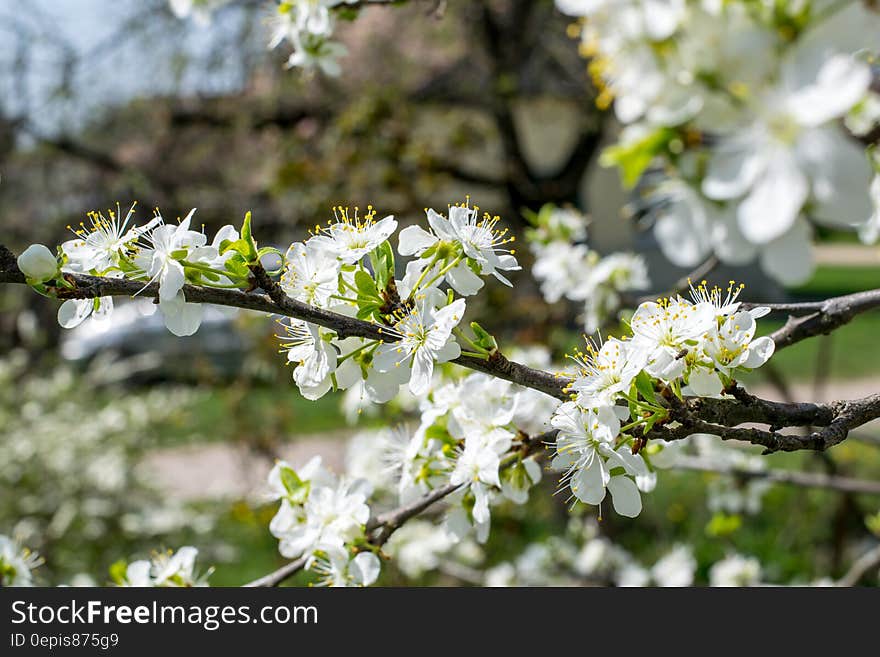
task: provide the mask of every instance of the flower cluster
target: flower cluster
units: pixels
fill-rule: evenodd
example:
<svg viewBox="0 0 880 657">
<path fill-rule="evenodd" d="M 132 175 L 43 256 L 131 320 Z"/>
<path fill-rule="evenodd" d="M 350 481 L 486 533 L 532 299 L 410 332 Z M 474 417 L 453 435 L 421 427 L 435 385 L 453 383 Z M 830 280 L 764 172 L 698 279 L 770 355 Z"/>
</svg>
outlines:
<svg viewBox="0 0 880 657">
<path fill-rule="evenodd" d="M 58 259 L 44 245 L 33 245 L 19 256 L 18 265 L 29 281 L 39 289 L 40 285 L 53 279 L 63 287 L 66 283 L 59 273 L 87 274 L 113 278 L 125 278 L 159 285 L 159 307 L 168 329 L 177 336 L 191 335 L 198 330 L 202 319 L 201 304 L 187 303 L 182 290 L 185 283 L 232 288 L 247 285 L 248 272 L 240 254 L 228 248 L 240 241 L 239 232 L 229 224 L 219 230 L 210 245 L 204 233 L 190 228 L 195 209 L 191 210 L 183 220 L 176 223 L 166 223 L 157 209 L 151 221 L 142 226 L 131 226 L 135 204 L 123 215 L 118 205 L 115 211 L 89 213 L 88 220 L 72 231 L 76 237 L 60 245 Z M 101 320 L 109 316 L 113 309 L 112 298 L 108 296 L 92 299 L 68 299 L 59 307 L 58 320 L 63 328 L 74 328 L 90 317 Z"/>
<path fill-rule="evenodd" d="M 370 509 L 366 502 L 373 490 L 368 481 L 361 479 L 351 480 L 336 477 L 322 466 L 320 457 L 315 457 L 296 472 L 287 462 L 278 461 L 271 471 L 268 480 L 272 499 L 281 500 L 281 506 L 270 524 L 270 531 L 279 541 L 279 549 L 282 555 L 289 558 L 306 557 L 306 568 L 318 573 L 322 584 L 330 586 L 368 586 L 378 578 L 380 563 L 375 554 L 369 550 L 365 538 L 365 526 L 370 516 Z"/>
<path fill-rule="evenodd" d="M 33 586 L 33 576 L 32 571 L 42 564 L 42 558 L 26 548 L 19 546 L 17 542 L 5 535 L 0 534 L 0 587 L 24 587 Z"/>
<path fill-rule="evenodd" d="M 442 485 L 451 484 L 459 487 L 448 499 L 451 506 L 446 518 L 446 528 L 456 542 L 474 530 L 478 542 L 486 541 L 490 525 L 490 506 L 506 499 L 520 505 L 527 500 L 529 489 L 541 479 L 541 470 L 534 457 L 524 456 L 517 447 L 518 437 L 543 429 L 543 421 L 558 403 L 543 394 L 494 379 L 483 374 L 471 374 L 458 381 L 439 383 L 421 406 L 421 423 L 402 450 L 397 453 L 398 493 L 402 503 L 414 499 Z"/>
<path fill-rule="evenodd" d="M 444 525 L 428 531 L 415 526 L 409 531 L 421 534 L 434 546 L 415 555 L 405 550 L 404 561 L 413 563 L 402 566 L 415 576 L 436 560 L 431 553 L 468 550 L 473 538 L 482 543 L 488 538 L 492 506 L 508 502 L 524 504 L 532 487 L 540 481 L 542 472 L 535 455 L 523 448 L 522 438 L 547 430 L 546 420 L 560 402 L 544 394 L 476 373 L 454 380 L 437 370 L 430 384 L 429 391 L 417 407 L 421 422 L 413 432 L 403 427 L 360 433 L 351 440 L 346 460 L 349 477 L 358 477 L 357 484 L 341 484 L 347 490 L 372 491 L 377 503 L 393 507 L 408 504 L 438 489 L 453 486 L 456 490 L 444 498 L 449 504 Z M 275 496 L 284 500 L 271 529 L 280 540 L 281 553 L 292 558 L 309 554 L 317 541 L 313 537 L 291 543 L 291 518 L 298 538 L 309 523 L 304 518 L 320 513 L 283 490 L 282 477 L 288 477 L 291 490 L 314 492 L 314 486 L 333 488 L 335 479 L 320 467 L 320 461 L 314 460 L 297 473 L 297 484 L 285 463 L 277 465 L 270 478 Z M 370 514 L 362 496 L 350 507 L 343 531 L 333 543 L 338 553 L 341 544 L 363 552 L 363 524 Z M 538 365 L 549 365 L 549 353 L 535 349 L 519 356 Z M 343 516 L 341 511 L 332 514 L 341 524 Z M 395 540 L 388 549 L 396 554 Z"/>
<path fill-rule="evenodd" d="M 582 306 L 581 318 L 586 333 L 595 333 L 614 317 L 624 304 L 623 293 L 646 289 L 649 285 L 646 262 L 640 255 L 621 252 L 602 257 L 587 245 L 587 217 L 574 210 L 561 208 L 547 204 L 539 212 L 528 216 L 535 227 L 526 234 L 535 260 L 532 270 L 533 275 L 540 283 L 542 293 L 549 304 L 564 298 Z"/>
<path fill-rule="evenodd" d="M 474 322 L 473 339 L 457 328 L 467 307 L 463 297 L 476 293 L 489 275 L 510 286 L 504 273 L 521 269 L 509 245 L 515 239 L 497 226 L 500 219 L 466 203 L 449 207 L 448 217 L 427 209 L 428 230 L 413 225 L 400 232 L 398 253 L 411 257 L 402 280 L 395 278 L 395 255 L 389 240 L 398 225 L 393 215 L 378 220 L 371 205 L 364 214 L 341 206 L 334 209 L 334 218 L 316 229 L 307 241 L 292 243 L 283 256 L 280 287 L 289 297 L 313 307 L 376 323 L 378 338 L 338 337 L 335 331 L 297 319 L 283 320 L 282 346 L 293 368 L 293 378 L 304 397 L 315 400 L 330 390 L 358 389 L 372 403 L 386 403 L 405 385 L 414 396 L 426 393 L 436 364 L 451 361 L 463 353 L 457 337 L 469 346 L 468 354 L 485 360 L 497 346 L 493 338 Z M 64 273 L 123 278 L 158 286 L 158 306 L 169 330 L 180 337 L 196 333 L 202 321 L 202 304 L 187 302 L 183 289 L 185 283 L 214 288 L 253 289 L 253 269 L 266 254 L 283 255 L 271 246 L 258 249 L 251 232 L 251 218 L 248 212 L 240 230 L 230 225 L 221 228 L 210 243 L 204 232 L 190 229 L 195 209 L 176 224 L 166 223 L 159 211 L 145 226 L 132 225 L 134 206 L 124 215 L 118 207 L 116 211 L 89 214 L 89 221 L 73 231 L 76 237 L 60 245 L 57 256 L 43 245 L 32 245 L 18 257 L 18 266 L 35 289 L 47 295 L 74 288 Z M 111 296 L 92 299 L 69 298 L 61 306 L 57 316 L 62 327 L 74 328 L 90 317 L 103 320 L 113 309 Z"/>
<path fill-rule="evenodd" d="M 283 346 L 294 369 L 293 378 L 303 395 L 314 400 L 333 388 L 346 391 L 355 387 L 369 402 L 384 403 L 395 397 L 404 384 L 413 395 L 423 395 L 430 387 L 435 365 L 453 360 L 463 353 L 456 336 L 468 344 L 472 354 L 485 358 L 492 347 L 490 336 L 473 324 L 477 337 L 474 341 L 457 328 L 463 317 L 467 303 L 454 295 L 471 296 L 484 286 L 481 277 L 491 275 L 509 285 L 502 272 L 520 269 L 512 252 L 505 246 L 514 239 L 497 228 L 498 216 L 480 215 L 478 209 L 465 204 L 450 207 L 448 218 L 431 209 L 427 210 L 428 230 L 414 224 L 400 232 L 398 254 L 412 257 L 401 280 L 395 278 L 395 255 L 388 240 L 397 227 L 397 221 L 390 215 L 378 221 L 371 205 L 362 217 L 357 209 L 336 208 L 334 220 L 316 228 L 309 240 L 289 246 L 280 286 L 290 297 L 316 307 L 377 322 L 388 341 L 353 337 L 339 339 L 334 332 L 296 319 L 283 322 Z"/>
<path fill-rule="evenodd" d="M 277 4 L 274 14 L 270 20 L 271 28 L 269 48 L 273 49 L 286 41 L 293 50 L 286 63 L 288 68 L 318 69 L 327 75 L 338 76 L 342 70 L 337 60 L 348 52 L 342 44 L 331 40 L 335 27 L 335 21 L 331 9 L 353 3 L 356 0 L 283 0 Z"/>
<path fill-rule="evenodd" d="M 198 550 L 191 546 L 183 546 L 175 552 L 169 550 L 154 554 L 152 560 L 138 560 L 128 564 L 121 560 L 110 567 L 110 576 L 118 586 L 137 587 L 161 587 L 165 588 L 184 587 L 205 587 L 213 569 L 209 570 L 202 574 L 196 574 L 195 566 Z"/>
<path fill-rule="evenodd" d="M 765 308 L 742 310 L 736 299 L 742 288 L 731 283 L 726 292 L 701 284 L 692 290 L 692 301 L 679 297 L 641 304 L 631 319 L 629 339 L 610 338 L 600 346 L 588 345 L 587 353 L 577 353 L 573 358 L 577 367 L 576 378 L 569 388 L 573 399 L 559 406 L 550 423 L 559 430 L 553 467 L 566 472 L 562 480 L 568 484 L 574 498 L 588 504 L 599 505 L 610 490 L 615 511 L 630 518 L 641 513 L 640 491 L 651 491 L 657 479 L 640 448 L 639 432 L 646 434 L 655 424 L 669 422 L 669 404 L 664 394 L 681 399 L 684 395 L 719 396 L 732 383 L 737 372 L 751 370 L 764 364 L 774 352 L 774 342 L 768 337 L 755 337 L 756 319 L 770 311 Z"/>
<path fill-rule="evenodd" d="M 811 273 L 811 221 L 846 229 L 865 224 L 872 213 L 868 191 L 872 173 L 864 152 L 839 123 L 843 117 L 855 132 L 866 133 L 878 120 L 877 95 L 870 92 L 871 72 L 864 52 L 877 47 L 880 13 L 868 3 L 809 0 L 794 3 L 699 0 L 556 0 L 561 12 L 577 17 L 582 54 L 591 58 L 590 71 L 600 90 L 598 101 L 604 107 L 614 101 L 615 114 L 627 126 L 619 143 L 605 151 L 602 162 L 619 166 L 627 185 L 641 180 L 660 246 L 673 263 L 685 267 L 695 266 L 713 252 L 724 262 L 740 266 L 758 257 L 764 270 L 787 285 L 804 281 Z M 641 175 L 655 163 L 657 175 Z"/>
</svg>

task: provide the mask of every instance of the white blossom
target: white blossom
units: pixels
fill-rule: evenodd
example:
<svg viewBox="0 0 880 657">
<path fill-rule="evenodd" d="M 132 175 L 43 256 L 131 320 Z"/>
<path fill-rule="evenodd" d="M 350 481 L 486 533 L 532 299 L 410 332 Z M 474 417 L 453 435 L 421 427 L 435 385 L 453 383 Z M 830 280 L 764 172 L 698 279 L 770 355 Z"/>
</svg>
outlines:
<svg viewBox="0 0 880 657">
<path fill-rule="evenodd" d="M 373 584 L 378 577 L 381 567 L 379 558 L 371 552 L 360 552 L 351 559 L 345 550 L 340 548 L 327 548 L 315 557 L 310 569 L 319 575 L 318 586 L 341 587 L 364 587 Z"/>
<path fill-rule="evenodd" d="M 458 299 L 437 309 L 438 296 L 429 290 L 417 299 L 413 310 L 399 318 L 393 328 L 393 335 L 399 336 L 399 340 L 392 343 L 384 343 L 377 349 L 372 364 L 379 372 L 388 372 L 395 368 L 400 368 L 409 373 L 409 389 L 415 395 L 424 394 L 430 386 L 435 362 L 442 363 L 459 357 L 461 349 L 451 334 L 463 317 L 466 301 Z"/>
<path fill-rule="evenodd" d="M 577 499 L 588 504 L 597 505 L 605 498 L 607 488 L 611 493 L 614 507 L 619 514 L 629 517 L 635 517 L 640 513 L 642 506 L 638 487 L 632 477 L 647 474 L 647 469 L 640 455 L 634 455 L 625 447 L 615 450 L 613 443 L 620 430 L 620 421 L 611 407 L 600 407 L 593 409 L 584 409 L 572 402 L 566 402 L 558 408 L 551 421 L 552 426 L 559 430 L 556 441 L 556 454 L 551 467 L 565 472 L 563 479 Z M 612 475 L 612 471 L 619 466 L 624 473 Z"/>
<path fill-rule="evenodd" d="M 308 249 L 323 250 L 337 258 L 342 264 L 355 264 L 386 240 L 396 229 L 397 223 L 392 215 L 375 222 L 375 212 L 370 205 L 367 212 L 361 217 L 357 208 L 351 213 L 348 208 L 340 207 L 335 208 L 335 221 L 330 222 L 326 228 L 319 227 L 317 233 L 306 242 Z"/>
<path fill-rule="evenodd" d="M 755 586 L 760 583 L 761 575 L 761 565 L 757 559 L 736 554 L 731 554 L 712 566 L 709 573 L 710 585 L 714 587 L 734 587 Z"/>
<path fill-rule="evenodd" d="M 691 549 L 684 545 L 677 545 L 671 550 L 658 560 L 651 569 L 651 576 L 658 586 L 665 587 L 686 587 L 692 585 L 697 565 Z"/>
<path fill-rule="evenodd" d="M 324 338 L 328 334 L 317 325 L 300 320 L 290 318 L 287 322 L 280 323 L 285 332 L 282 349 L 286 351 L 288 362 L 296 365 L 293 374 L 293 378 L 305 398 L 313 400 L 321 397 L 329 390 L 332 384 L 330 376 L 335 370 L 337 365 L 337 351 L 330 341 Z"/>
<path fill-rule="evenodd" d="M 481 274 L 486 275 L 492 274 L 500 281 L 508 286 L 512 284 L 499 272 L 504 271 L 513 271 L 521 269 L 514 256 L 515 251 L 504 247 L 515 239 L 508 235 L 508 229 L 500 230 L 496 228 L 500 220 L 499 216 L 492 216 L 487 213 L 480 216 L 478 208 L 473 208 L 467 205 L 455 205 L 449 207 L 448 219 L 431 209 L 427 211 L 428 222 L 433 231 L 430 233 L 417 226 L 410 227 L 401 232 L 401 254 L 421 254 L 431 247 L 436 247 L 438 242 L 446 242 L 459 246 L 466 257 L 471 259 L 479 268 Z M 462 269 L 461 275 L 466 275 Z"/>
<path fill-rule="evenodd" d="M 635 348 L 644 350 L 647 358 L 646 370 L 650 375 L 668 382 L 681 376 L 686 366 L 686 362 L 682 352 L 686 352 L 711 329 L 715 321 L 715 309 L 710 303 L 702 303 L 692 304 L 681 298 L 663 300 L 661 303 L 649 302 L 641 304 L 634 315 L 630 324 L 633 334 L 632 342 Z"/>
<path fill-rule="evenodd" d="M 310 305 L 325 308 L 329 305 L 331 295 L 338 294 L 340 265 L 335 255 L 321 248 L 309 248 L 308 244 L 297 242 L 290 246 L 285 257 L 285 270 L 280 283 L 282 288 L 288 296 Z"/>
<path fill-rule="evenodd" d="M 42 563 L 42 559 L 36 554 L 20 546 L 8 536 L 0 534 L 0 586 L 7 587 L 28 587 L 34 585 L 32 571 Z"/>
<path fill-rule="evenodd" d="M 78 229 L 73 231 L 77 238 L 62 243 L 61 248 L 67 259 L 64 269 L 76 273 L 93 273 L 97 275 L 106 275 L 108 271 L 118 270 L 120 257 L 127 255 L 139 237 L 153 229 L 162 220 L 155 216 L 147 225 L 139 227 L 130 224 L 137 204 L 132 204 L 124 218 L 118 205 L 115 211 L 109 209 L 107 218 L 100 212 L 92 212 L 88 214 L 89 224 L 82 223 Z"/>
<path fill-rule="evenodd" d="M 29 279 L 40 282 L 49 280 L 53 278 L 57 275 L 59 267 L 56 257 L 45 245 L 39 244 L 32 244 L 19 255 L 17 259 L 17 265 L 24 275 Z"/>
<path fill-rule="evenodd" d="M 613 405 L 616 399 L 628 392 L 634 379 L 646 364 L 646 352 L 630 341 L 622 341 L 611 337 L 597 351 L 592 344 L 588 344 L 588 354 L 578 354 L 575 358 L 577 368 L 576 379 L 568 388 L 577 395 L 577 401 L 580 406 L 586 408 Z"/>
<path fill-rule="evenodd" d="M 742 199 L 738 206 L 737 217 L 739 228 L 750 243 L 765 244 L 785 234 L 793 225 L 808 199 L 812 201 L 811 216 L 833 225 L 853 226 L 864 222 L 871 213 L 867 193 L 871 172 L 863 152 L 831 122 L 845 115 L 867 93 L 871 73 L 866 65 L 845 54 L 831 56 L 811 76 L 809 68 L 814 66 L 809 54 L 795 51 L 783 63 L 779 87 L 768 90 L 756 98 L 751 123 L 739 127 L 714 148 L 702 189 L 709 198 L 721 200 Z"/>
<path fill-rule="evenodd" d="M 195 572 L 195 562 L 199 551 L 193 546 L 183 546 L 175 552 L 170 550 L 156 553 L 150 561 L 144 560 L 135 561 L 127 565 L 124 577 L 118 584 L 128 587 L 162 587 L 166 588 L 187 587 L 207 587 L 207 580 L 212 572 L 212 568 L 200 575 Z"/>
<path fill-rule="evenodd" d="M 502 455 L 510 448 L 511 433 L 501 430 L 486 434 L 477 432 L 465 438 L 463 449 L 456 459 L 455 467 L 450 475 L 450 484 L 467 487 L 474 496 L 474 504 L 471 514 L 476 523 L 486 523 L 489 519 L 489 496 L 492 488 L 500 489 L 499 469 Z"/>
<path fill-rule="evenodd" d="M 370 509 L 366 502 L 370 489 L 368 483 L 361 480 L 350 482 L 342 480 L 335 487 L 319 486 L 311 489 L 306 500 L 302 506 L 302 515 L 300 521 L 294 524 L 280 536 L 279 550 L 284 557 L 295 558 L 305 554 L 310 555 L 313 551 L 344 547 L 346 543 L 361 534 L 370 514 Z"/>
</svg>

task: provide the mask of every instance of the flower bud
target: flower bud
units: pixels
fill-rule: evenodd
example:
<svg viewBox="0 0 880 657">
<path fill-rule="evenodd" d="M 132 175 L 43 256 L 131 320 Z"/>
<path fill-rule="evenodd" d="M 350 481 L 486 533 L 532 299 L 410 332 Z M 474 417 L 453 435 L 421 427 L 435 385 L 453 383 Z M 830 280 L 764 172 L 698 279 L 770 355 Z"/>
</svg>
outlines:
<svg viewBox="0 0 880 657">
<path fill-rule="evenodd" d="M 17 262 L 19 268 L 29 280 L 42 282 L 55 278 L 58 272 L 58 264 L 55 255 L 45 246 L 41 244 L 32 244 L 18 257 Z"/>
</svg>

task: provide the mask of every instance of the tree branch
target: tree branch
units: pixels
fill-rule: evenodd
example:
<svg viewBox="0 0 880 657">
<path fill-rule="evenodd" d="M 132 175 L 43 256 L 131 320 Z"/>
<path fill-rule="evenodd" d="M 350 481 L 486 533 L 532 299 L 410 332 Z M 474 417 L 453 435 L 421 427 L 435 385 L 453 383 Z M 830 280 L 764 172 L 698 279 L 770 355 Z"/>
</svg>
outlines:
<svg viewBox="0 0 880 657">
<path fill-rule="evenodd" d="M 278 585 L 304 568 L 307 560 L 308 559 L 304 556 L 286 564 L 273 572 L 243 585 L 243 587 L 273 587 Z"/>
<path fill-rule="evenodd" d="M 856 586 L 863 576 L 873 568 L 880 566 L 880 546 L 876 546 L 856 560 L 849 571 L 837 582 L 837 586 L 844 587 L 851 587 Z"/>
<path fill-rule="evenodd" d="M 671 441 L 683 439 L 695 433 L 716 435 L 723 440 L 735 440 L 763 446 L 764 454 L 804 450 L 823 451 L 845 440 L 850 430 L 880 417 L 880 393 L 860 399 L 837 401 L 826 404 L 788 404 L 751 398 L 755 401 L 751 406 L 737 400 L 690 398 L 670 409 L 671 424 L 653 428 L 644 438 Z M 780 433 L 781 427 L 819 426 L 823 428 L 804 435 Z M 746 422 L 757 422 L 771 425 L 769 430 L 736 426 Z M 769 408 L 779 409 L 778 415 L 770 415 Z M 713 418 L 708 422 L 704 417 Z"/>
<path fill-rule="evenodd" d="M 786 324 L 770 335 L 776 344 L 777 350 L 789 346 L 807 338 L 822 334 L 826 334 L 848 323 L 858 314 L 880 307 L 880 289 L 876 289 L 828 299 L 823 301 L 789 304 L 743 304 L 744 309 L 760 306 L 770 307 L 774 311 L 781 311 L 791 313 Z"/>
<path fill-rule="evenodd" d="M 421 513 L 437 502 L 459 489 L 462 485 L 454 484 L 448 484 L 440 488 L 434 490 L 414 502 L 381 515 L 374 520 L 369 521 L 367 525 L 367 532 L 376 532 L 374 536 L 370 541 L 375 546 L 380 547 L 385 544 L 392 534 L 409 519 Z"/>
<path fill-rule="evenodd" d="M 777 483 L 809 488 L 820 488 L 845 493 L 880 495 L 880 482 L 816 473 L 775 469 L 759 470 L 737 467 L 716 463 L 708 459 L 697 457 L 679 456 L 670 469 L 723 474 L 746 480 L 755 479 L 761 479 L 773 483 Z"/>
<path fill-rule="evenodd" d="M 279 284 L 268 276 L 262 266 L 251 267 L 256 281 L 268 294 L 273 305 L 266 312 L 281 314 L 311 322 L 333 330 L 342 338 L 353 336 L 387 342 L 395 342 L 398 338 L 388 332 L 387 327 L 355 319 L 313 307 L 288 297 Z M 450 362 L 531 388 L 560 399 L 567 399 L 569 395 L 563 389 L 572 382 L 570 379 L 532 368 L 509 360 L 497 351 L 485 360 L 470 356 L 462 355 Z M 237 293 L 246 297 L 255 296 L 242 293 Z"/>
<path fill-rule="evenodd" d="M 717 434 L 722 440 L 738 440 L 765 447 L 765 452 L 808 450 L 823 451 L 845 440 L 850 430 L 880 417 L 880 395 L 823 404 L 773 402 L 757 398 L 734 385 L 728 392 L 733 398 L 717 399 L 689 398 L 670 407 L 669 422 L 656 426 L 644 436 L 649 439 L 680 440 L 694 433 Z M 292 317 L 331 329 L 342 338 L 353 336 L 384 342 L 393 342 L 398 339 L 383 326 L 355 319 L 302 303 L 287 296 L 276 281 L 272 280 L 261 266 L 252 267 L 255 280 L 268 294 L 246 293 L 241 291 L 186 285 L 182 289 L 188 302 L 229 306 Z M 451 362 L 545 393 L 562 400 L 570 398 L 565 390 L 573 381 L 568 377 L 535 369 L 510 361 L 498 351 L 486 359 L 463 355 Z M 129 280 L 65 274 L 66 280 L 75 285 L 74 289 L 57 289 L 56 294 L 60 299 L 139 295 L 154 298 L 158 296 L 158 285 Z M 806 320 L 822 322 L 827 330 L 843 324 L 856 314 L 880 304 L 880 291 L 872 291 L 827 300 L 820 311 L 806 316 Z M 24 277 L 18 269 L 13 254 L 0 244 L 0 283 L 25 283 Z M 778 430 L 785 427 L 822 427 L 805 435 L 784 434 Z M 792 343 L 792 333 L 786 333 L 780 338 L 779 349 Z M 769 430 L 737 426 L 746 423 L 769 424 Z M 809 337 L 798 333 L 797 340 Z"/>
</svg>

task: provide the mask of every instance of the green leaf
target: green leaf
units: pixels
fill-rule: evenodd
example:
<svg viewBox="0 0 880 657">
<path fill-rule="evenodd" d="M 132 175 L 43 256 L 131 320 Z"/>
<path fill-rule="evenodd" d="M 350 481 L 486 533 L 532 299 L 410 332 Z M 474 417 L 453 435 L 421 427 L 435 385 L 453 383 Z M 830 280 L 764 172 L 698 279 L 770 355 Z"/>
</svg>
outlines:
<svg viewBox="0 0 880 657">
<path fill-rule="evenodd" d="M 118 585 L 123 585 L 126 581 L 128 564 L 124 559 L 120 559 L 112 564 L 109 568 L 109 574 L 112 581 Z"/>
<path fill-rule="evenodd" d="M 630 413 L 630 418 L 634 421 L 640 418 L 640 412 L 638 407 L 632 400 L 628 400 L 629 409 Z"/>
<path fill-rule="evenodd" d="M 395 272 L 395 266 L 393 250 L 387 239 L 374 249 L 370 254 L 370 261 L 375 275 L 377 288 L 383 291 L 387 286 L 389 281 L 393 280 Z"/>
<path fill-rule="evenodd" d="M 310 486 L 308 482 L 303 482 L 292 468 L 286 467 L 282 467 L 280 472 L 282 485 L 288 493 L 289 500 L 294 504 L 301 504 L 305 502 L 308 497 Z"/>
<path fill-rule="evenodd" d="M 237 252 L 225 261 L 224 266 L 225 270 L 229 272 L 236 278 L 246 279 L 249 274 L 249 270 L 243 256 Z"/>
<path fill-rule="evenodd" d="M 356 315 L 357 319 L 365 320 L 369 319 L 379 310 L 379 306 L 375 304 L 366 304 L 368 305 L 359 306 L 359 308 Z"/>
<path fill-rule="evenodd" d="M 253 237 L 252 232 L 252 215 L 249 210 L 245 215 L 240 233 L 240 239 L 229 243 L 221 249 L 221 253 L 230 250 L 234 250 L 241 254 L 248 264 L 253 264 L 259 261 L 259 254 L 256 242 Z"/>
<path fill-rule="evenodd" d="M 645 400 L 653 404 L 657 403 L 652 379 L 643 369 L 635 379 L 635 384 L 638 391 Z"/>
<path fill-rule="evenodd" d="M 355 286 L 359 293 L 359 300 L 362 295 L 371 299 L 380 299 L 376 284 L 371 276 L 366 271 L 361 269 L 355 272 L 354 280 L 355 282 Z"/>
<path fill-rule="evenodd" d="M 471 322 L 470 326 L 476 337 L 475 344 L 484 349 L 490 352 L 497 351 L 498 347 L 497 342 L 493 336 L 484 329 L 476 322 Z"/>
<path fill-rule="evenodd" d="M 600 156 L 600 164 L 606 167 L 615 166 L 619 168 L 623 184 L 628 189 L 633 187 L 656 156 L 665 150 L 676 134 L 674 130 L 667 128 L 658 128 L 637 140 L 607 147 Z"/>
<path fill-rule="evenodd" d="M 714 515 L 706 527 L 706 533 L 711 536 L 718 537 L 729 536 L 738 530 L 742 525 L 742 518 L 738 515 L 729 515 L 719 512 Z"/>
</svg>

